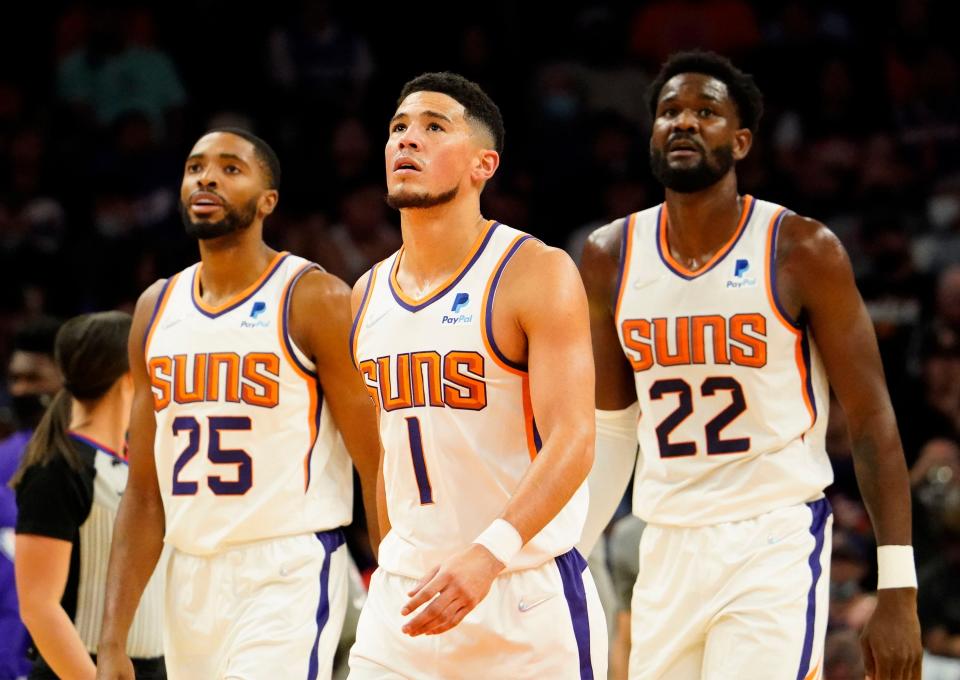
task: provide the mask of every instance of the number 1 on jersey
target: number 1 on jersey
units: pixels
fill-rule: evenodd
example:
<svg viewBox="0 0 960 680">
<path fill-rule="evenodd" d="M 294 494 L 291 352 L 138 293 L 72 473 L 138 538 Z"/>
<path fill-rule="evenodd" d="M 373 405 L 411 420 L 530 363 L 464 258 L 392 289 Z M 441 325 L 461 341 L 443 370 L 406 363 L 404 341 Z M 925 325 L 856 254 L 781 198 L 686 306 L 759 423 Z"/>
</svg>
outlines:
<svg viewBox="0 0 960 680">
<path fill-rule="evenodd" d="M 418 487 L 421 505 L 433 504 L 432 492 L 423 453 L 421 427 L 417 417 L 406 417 L 413 467 Z"/>
</svg>

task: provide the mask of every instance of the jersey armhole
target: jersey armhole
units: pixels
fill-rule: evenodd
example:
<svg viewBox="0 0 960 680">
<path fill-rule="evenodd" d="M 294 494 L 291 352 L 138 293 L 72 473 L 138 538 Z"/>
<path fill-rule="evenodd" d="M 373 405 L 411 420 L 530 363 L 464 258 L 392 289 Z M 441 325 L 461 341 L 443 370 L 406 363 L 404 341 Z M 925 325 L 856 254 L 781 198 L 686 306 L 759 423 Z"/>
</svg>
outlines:
<svg viewBox="0 0 960 680">
<path fill-rule="evenodd" d="M 623 229 L 623 233 L 621 237 L 617 283 L 613 309 L 614 313 L 614 321 L 615 325 L 619 325 L 619 313 L 625 288 L 632 251 L 633 233 L 637 213 L 634 213 L 624 219 Z"/>
<path fill-rule="evenodd" d="M 355 367 L 359 368 L 359 358 L 357 354 L 357 348 L 360 330 L 369 304 L 371 299 L 375 281 L 379 269 L 384 261 L 380 261 L 369 270 L 369 274 L 366 286 L 358 309 L 353 321 L 349 338 L 349 350 Z"/>
<path fill-rule="evenodd" d="M 493 331 L 493 309 L 497 287 L 507 264 L 523 244 L 534 237 L 528 234 L 520 234 L 514 238 L 497 263 L 486 285 L 481 307 L 481 330 L 484 346 L 496 363 L 504 369 L 512 373 L 523 375 L 527 375 L 527 367 L 511 360 L 505 356 L 496 344 Z"/>
<path fill-rule="evenodd" d="M 145 358 L 147 358 L 150 344 L 154 333 L 160 322 L 174 287 L 181 273 L 177 273 L 166 281 L 163 285 L 154 307 L 151 317 L 144 335 L 143 344 L 143 351 Z"/>
<path fill-rule="evenodd" d="M 287 359 L 297 371 L 307 378 L 316 379 L 316 365 L 296 344 L 289 332 L 289 314 L 293 291 L 296 284 L 304 274 L 312 270 L 322 271 L 318 264 L 307 262 L 298 269 L 287 283 L 281 295 L 280 317 L 279 324 L 281 346 Z"/>
<path fill-rule="evenodd" d="M 789 330 L 794 333 L 801 331 L 801 324 L 799 320 L 794 320 L 783 306 L 779 298 L 776 274 L 776 257 L 779 229 L 783 220 L 791 212 L 785 208 L 782 208 L 772 216 L 768 227 L 767 238 L 767 271 L 766 282 L 768 301 L 774 313 L 782 324 Z"/>
</svg>

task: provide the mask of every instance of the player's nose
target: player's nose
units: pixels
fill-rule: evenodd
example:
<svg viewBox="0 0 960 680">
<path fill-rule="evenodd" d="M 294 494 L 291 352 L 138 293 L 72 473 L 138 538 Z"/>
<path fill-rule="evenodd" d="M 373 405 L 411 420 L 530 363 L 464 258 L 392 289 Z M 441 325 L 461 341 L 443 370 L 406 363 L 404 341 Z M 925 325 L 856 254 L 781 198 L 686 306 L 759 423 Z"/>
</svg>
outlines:
<svg viewBox="0 0 960 680">
<path fill-rule="evenodd" d="M 685 108 L 680 111 L 673 119 L 673 126 L 674 130 L 696 130 L 699 124 L 699 120 L 695 112 L 691 109 Z"/>
<path fill-rule="evenodd" d="M 418 134 L 409 128 L 398 137 L 398 147 L 401 149 L 417 149 L 421 148 L 421 141 Z"/>
</svg>

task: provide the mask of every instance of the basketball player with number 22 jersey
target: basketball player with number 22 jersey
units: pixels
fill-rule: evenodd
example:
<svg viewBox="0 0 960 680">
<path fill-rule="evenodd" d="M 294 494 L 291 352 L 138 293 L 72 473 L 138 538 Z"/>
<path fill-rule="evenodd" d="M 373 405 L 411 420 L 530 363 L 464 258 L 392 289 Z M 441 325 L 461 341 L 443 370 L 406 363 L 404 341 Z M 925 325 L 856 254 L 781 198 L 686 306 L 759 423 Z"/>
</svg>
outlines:
<svg viewBox="0 0 960 680">
<path fill-rule="evenodd" d="M 329 678 L 346 606 L 348 562 L 340 528 L 352 519 L 352 476 L 349 452 L 360 473 L 372 526 L 379 452 L 373 408 L 346 350 L 351 322 L 348 286 L 302 258 L 272 250 L 262 241 L 263 222 L 278 203 L 279 162 L 266 142 L 242 130 L 222 129 L 205 134 L 195 145 L 185 165 L 181 194 L 184 225 L 199 241 L 201 262 L 146 290 L 137 306 L 129 345 L 136 390 L 130 433 L 131 476 L 119 513 L 111 560 L 99 663 L 100 678 L 132 678 L 128 660 L 120 653 L 137 600 L 165 541 L 171 550 L 166 573 L 165 638 L 167 667 L 170 678 Z"/>
<path fill-rule="evenodd" d="M 606 678 L 606 632 L 597 592 L 584 560 L 576 550 L 587 506 L 585 479 L 592 462 L 593 419 L 592 370 L 586 297 L 575 267 L 566 254 L 480 214 L 480 191 L 498 167 L 504 129 L 498 108 L 477 85 L 453 73 L 422 74 L 405 85 L 391 122 L 385 154 L 389 204 L 400 211 L 403 247 L 363 276 L 353 290 L 356 315 L 353 344 L 357 366 L 378 409 L 383 448 L 384 537 L 350 658 L 352 680 L 391 678 Z"/>
<path fill-rule="evenodd" d="M 831 383 L 849 421 L 858 481 L 878 539 L 878 604 L 862 638 L 866 669 L 874 680 L 919 678 L 921 648 L 916 609 L 916 576 L 912 558 L 909 483 L 872 326 L 854 282 L 846 252 L 826 227 L 775 204 L 738 193 L 734 165 L 748 154 L 762 108 L 762 97 L 752 78 L 713 53 L 691 52 L 673 55 L 651 86 L 651 167 L 665 189 L 665 202 L 596 230 L 585 248 L 581 269 L 589 297 L 597 377 L 597 462 L 590 481 L 592 507 L 582 547 L 593 542 L 623 492 L 638 447 L 633 512 L 648 523 L 639 545 L 639 576 L 633 592 L 629 674 L 632 679 L 707 680 L 806 680 L 822 677 L 827 616 L 832 514 L 822 490 L 833 480 L 824 442 Z"/>
</svg>

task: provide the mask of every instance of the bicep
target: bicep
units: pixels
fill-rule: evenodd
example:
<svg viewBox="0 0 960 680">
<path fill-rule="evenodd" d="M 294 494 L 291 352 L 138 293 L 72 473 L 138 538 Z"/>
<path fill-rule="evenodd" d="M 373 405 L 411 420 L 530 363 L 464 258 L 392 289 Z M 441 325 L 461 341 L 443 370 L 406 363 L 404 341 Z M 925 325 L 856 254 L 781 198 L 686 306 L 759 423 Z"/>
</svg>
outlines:
<svg viewBox="0 0 960 680">
<path fill-rule="evenodd" d="M 539 274 L 543 280 L 536 285 L 523 288 L 538 291 L 537 299 L 531 304 L 522 305 L 521 326 L 527 338 L 531 401 L 541 434 L 548 435 L 554 428 L 582 423 L 592 429 L 594 404 L 594 369 L 587 298 L 580 278 L 572 263 L 564 256 L 554 256 L 554 261 Z M 549 299 L 545 299 L 541 293 L 549 289 Z"/>
<path fill-rule="evenodd" d="M 15 544 L 15 575 L 18 596 L 23 606 L 40 603 L 59 603 L 63 595 L 68 578 L 72 548 L 72 542 L 61 539 L 29 534 L 17 534 Z"/>
<path fill-rule="evenodd" d="M 817 237 L 821 242 L 817 248 L 818 263 L 808 268 L 807 275 L 800 280 L 802 306 L 807 323 L 822 359 L 832 386 L 852 425 L 862 417 L 888 407 L 889 403 L 877 341 L 873 325 L 856 285 L 849 259 L 839 241 L 827 232 Z"/>
</svg>

